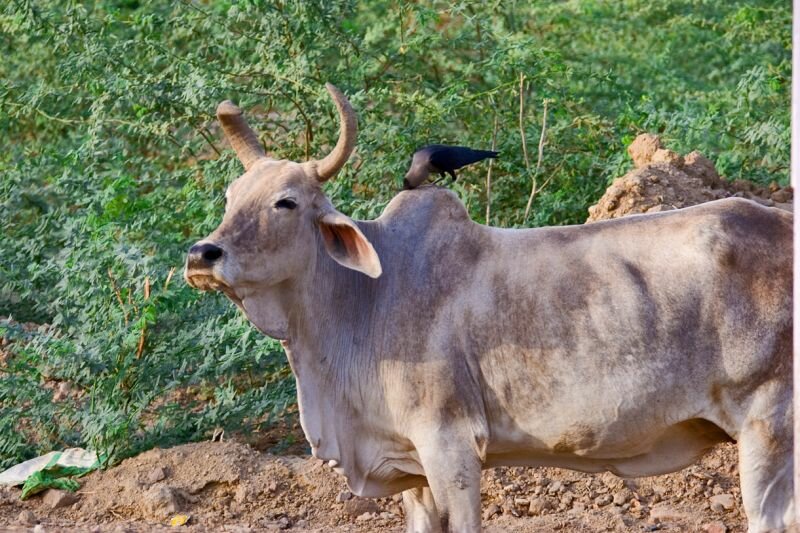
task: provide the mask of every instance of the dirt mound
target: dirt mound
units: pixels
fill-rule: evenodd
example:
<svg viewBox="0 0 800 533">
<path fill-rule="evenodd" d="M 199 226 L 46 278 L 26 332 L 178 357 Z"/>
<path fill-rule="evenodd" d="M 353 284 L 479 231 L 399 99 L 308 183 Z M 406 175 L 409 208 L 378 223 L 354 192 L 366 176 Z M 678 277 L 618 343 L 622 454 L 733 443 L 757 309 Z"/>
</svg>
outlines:
<svg viewBox="0 0 800 533">
<path fill-rule="evenodd" d="M 0 511 L 0 523 L 21 525 L 21 512 L 30 511 L 41 524 L 62 530 L 69 526 L 81 531 L 99 526 L 117 525 L 120 531 L 154 531 L 167 527 L 171 518 L 181 514 L 190 516 L 187 528 L 200 531 L 274 531 L 286 529 L 332 531 L 342 524 L 364 524 L 364 531 L 401 525 L 399 505 L 390 498 L 371 500 L 356 498 L 347 491 L 344 480 L 319 461 L 309 457 L 273 455 L 259 452 L 246 445 L 234 442 L 200 442 L 164 449 L 154 449 L 124 461 L 108 471 L 93 473 L 83 479 L 77 504 L 52 510 L 43 495 L 20 503 L 18 489 L 6 490 Z"/>
<path fill-rule="evenodd" d="M 767 188 L 743 180 L 729 181 L 719 175 L 713 163 L 699 152 L 695 151 L 683 156 L 662 147 L 660 139 L 652 134 L 642 134 L 637 137 L 628 149 L 636 168 L 624 176 L 615 180 L 595 206 L 590 207 L 587 222 L 616 218 L 630 214 L 656 212 L 684 207 L 731 196 L 747 198 L 766 205 L 792 210 L 793 190 L 789 187 L 780 187 L 774 182 Z"/>
<path fill-rule="evenodd" d="M 83 480 L 76 503 L 53 509 L 53 495 L 37 496 L 20 503 L 18 488 L 0 493 L 0 523 L 8 526 L 3 530 L 27 530 L 39 521 L 46 531 L 167 531 L 170 518 L 182 513 L 191 517 L 184 529 L 192 531 L 226 531 L 233 532 L 290 530 L 297 531 L 403 531 L 400 496 L 372 500 L 353 497 L 341 478 L 318 460 L 305 456 L 274 456 L 235 442 L 204 442 L 148 451 L 107 471 L 94 473 Z M 735 449 L 727 444 L 705 458 L 701 463 L 671 475 L 625 481 L 610 474 L 590 475 L 558 469 L 496 468 L 485 471 L 482 480 L 482 507 L 485 531 L 549 532 L 554 530 L 591 532 L 640 530 L 701 531 L 704 525 L 714 524 L 718 531 L 744 532 L 745 526 L 735 469 Z"/>
</svg>

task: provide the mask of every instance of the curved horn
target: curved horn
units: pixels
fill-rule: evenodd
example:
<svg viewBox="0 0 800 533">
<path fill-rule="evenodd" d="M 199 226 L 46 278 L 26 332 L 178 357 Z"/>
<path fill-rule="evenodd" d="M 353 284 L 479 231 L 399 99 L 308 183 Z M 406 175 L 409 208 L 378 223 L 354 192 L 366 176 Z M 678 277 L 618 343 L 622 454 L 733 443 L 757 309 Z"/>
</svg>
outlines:
<svg viewBox="0 0 800 533">
<path fill-rule="evenodd" d="M 357 120 L 356 115 L 348 99 L 332 84 L 326 82 L 326 87 L 334 102 L 340 115 L 340 131 L 337 143 L 331 153 L 321 160 L 316 162 L 316 168 L 318 180 L 324 182 L 335 175 L 347 161 L 355 146 L 357 134 Z"/>
<path fill-rule="evenodd" d="M 250 169 L 255 162 L 260 159 L 266 157 L 266 155 L 254 132 L 249 126 L 243 116 L 241 109 L 239 108 L 228 99 L 219 104 L 216 111 L 217 117 L 222 126 L 226 136 L 246 171 Z"/>
</svg>

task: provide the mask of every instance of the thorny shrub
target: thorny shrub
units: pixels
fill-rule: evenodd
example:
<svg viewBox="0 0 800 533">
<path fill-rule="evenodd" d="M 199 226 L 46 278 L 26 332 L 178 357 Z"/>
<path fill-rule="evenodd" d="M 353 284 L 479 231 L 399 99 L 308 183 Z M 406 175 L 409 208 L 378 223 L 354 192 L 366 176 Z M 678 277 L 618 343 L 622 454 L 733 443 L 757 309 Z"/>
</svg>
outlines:
<svg viewBox="0 0 800 533">
<path fill-rule="evenodd" d="M 270 424 L 294 402 L 293 383 L 279 344 L 256 333 L 223 297 L 190 291 L 180 276 L 186 249 L 220 221 L 224 186 L 242 170 L 223 143 L 212 113 L 220 100 L 231 98 L 243 107 L 268 150 L 276 156 L 300 161 L 327 152 L 339 128 L 323 84 L 331 80 L 347 93 L 359 114 L 360 135 L 356 155 L 327 189 L 338 208 L 357 218 L 375 218 L 398 189 L 411 152 L 427 142 L 446 142 L 488 148 L 494 142 L 503 155 L 493 166 L 492 190 L 487 195 L 486 164 L 464 171 L 454 187 L 477 221 L 516 227 L 580 222 L 610 180 L 628 168 L 623 147 L 641 131 L 658 132 L 674 150 L 703 150 L 728 177 L 787 182 L 789 154 L 790 5 L 783 1 L 628 0 L 617 2 L 594 0 L 562 2 L 470 1 L 423 3 L 312 0 L 98 1 L 12 0 L 0 6 L 0 212 L 0 317 L 0 332 L 6 340 L 0 356 L 0 468 L 49 449 L 81 445 L 101 450 L 113 461 L 151 446 L 209 437 L 214 428 L 239 428 L 249 432 Z"/>
</svg>

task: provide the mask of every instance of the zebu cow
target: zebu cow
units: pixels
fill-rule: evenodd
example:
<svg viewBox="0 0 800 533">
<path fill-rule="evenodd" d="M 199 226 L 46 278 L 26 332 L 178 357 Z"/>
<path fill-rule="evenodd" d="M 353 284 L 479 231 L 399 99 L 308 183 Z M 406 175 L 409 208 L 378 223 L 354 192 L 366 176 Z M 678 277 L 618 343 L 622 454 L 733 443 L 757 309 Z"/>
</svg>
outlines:
<svg viewBox="0 0 800 533">
<path fill-rule="evenodd" d="M 610 471 L 620 476 L 656 475 L 683 469 L 720 441 L 738 441 L 743 498 L 750 531 L 781 530 L 793 523 L 792 486 L 791 319 L 792 215 L 740 199 L 722 200 L 687 209 L 578 226 L 521 230 L 499 229 L 474 223 L 457 197 L 446 189 L 427 187 L 398 194 L 376 221 L 354 221 L 335 210 L 321 188 L 346 162 L 356 142 L 356 117 L 348 101 L 335 87 L 327 85 L 343 121 L 338 144 L 323 160 L 301 163 L 268 158 L 236 106 L 224 101 L 217 115 L 246 172 L 229 186 L 226 212 L 218 229 L 190 249 L 184 277 L 194 288 L 223 291 L 262 333 L 281 339 L 297 381 L 301 423 L 313 453 L 343 474 L 355 494 L 378 497 L 402 491 L 409 531 L 478 531 L 480 527 L 480 470 L 497 465 L 556 466 L 588 472 Z"/>
</svg>

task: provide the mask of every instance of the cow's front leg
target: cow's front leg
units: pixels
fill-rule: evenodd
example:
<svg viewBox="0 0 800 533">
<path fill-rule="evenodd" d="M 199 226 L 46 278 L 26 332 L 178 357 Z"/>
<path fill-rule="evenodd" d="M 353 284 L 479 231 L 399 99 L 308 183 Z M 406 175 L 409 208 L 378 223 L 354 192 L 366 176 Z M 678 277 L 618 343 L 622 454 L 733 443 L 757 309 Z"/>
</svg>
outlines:
<svg viewBox="0 0 800 533">
<path fill-rule="evenodd" d="M 481 464 L 474 449 L 454 447 L 459 442 L 446 442 L 442 438 L 439 445 L 426 446 L 418 449 L 421 462 L 432 493 L 442 532 L 467 533 L 479 532 L 481 528 L 480 497 L 480 484 Z"/>
<path fill-rule="evenodd" d="M 407 533 L 439 533 L 441 530 L 439 517 L 430 488 L 426 487 L 421 487 L 407 490 L 402 493 L 405 515 Z"/>
</svg>

